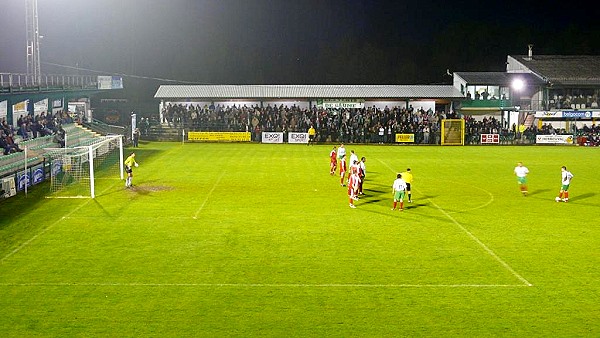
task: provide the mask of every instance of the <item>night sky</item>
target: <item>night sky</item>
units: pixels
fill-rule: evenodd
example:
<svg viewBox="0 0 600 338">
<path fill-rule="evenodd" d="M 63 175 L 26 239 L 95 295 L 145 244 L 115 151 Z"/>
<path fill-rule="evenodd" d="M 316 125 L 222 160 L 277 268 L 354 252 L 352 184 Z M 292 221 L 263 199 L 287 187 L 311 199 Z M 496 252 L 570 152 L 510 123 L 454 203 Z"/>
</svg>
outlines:
<svg viewBox="0 0 600 338">
<path fill-rule="evenodd" d="M 600 54 L 600 23 L 596 4 L 589 9 L 566 2 L 448 1 L 282 0 L 38 0 L 40 34 L 44 36 L 41 41 L 42 73 L 85 73 L 93 70 L 108 74 L 115 73 L 204 84 L 418 84 L 451 83 L 445 71 L 504 71 L 507 54 L 526 54 L 528 44 L 534 44 L 534 54 Z M 0 72 L 25 72 L 25 0 L 5 0 L 0 15 Z M 153 83 L 177 83 L 161 80 Z M 136 77 L 135 82 L 146 81 Z"/>
</svg>

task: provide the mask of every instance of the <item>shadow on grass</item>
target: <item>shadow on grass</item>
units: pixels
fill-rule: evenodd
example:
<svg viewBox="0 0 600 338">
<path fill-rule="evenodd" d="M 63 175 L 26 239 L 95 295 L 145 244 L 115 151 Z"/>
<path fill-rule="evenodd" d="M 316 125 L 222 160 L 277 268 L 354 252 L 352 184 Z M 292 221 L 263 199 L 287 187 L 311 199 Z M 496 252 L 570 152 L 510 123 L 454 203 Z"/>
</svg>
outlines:
<svg viewBox="0 0 600 338">
<path fill-rule="evenodd" d="M 600 205 L 596 203 L 588 203 L 582 202 L 585 200 L 593 197 L 597 195 L 596 193 L 585 193 L 587 194 L 577 195 L 569 198 L 569 203 L 574 204 L 591 206 L 596 207 L 600 207 Z M 537 196 L 538 197 L 534 197 L 534 198 L 542 200 L 548 200 L 548 198 L 544 198 Z M 544 192 L 551 191 L 551 189 L 545 189 L 547 190 L 542 190 L 539 192 Z M 556 196 L 555 194 L 551 199 L 553 201 Z"/>
<path fill-rule="evenodd" d="M 583 205 L 596 207 L 600 207 L 600 205 L 596 203 L 586 203 L 581 200 L 584 200 L 596 196 L 596 193 L 588 193 L 581 195 L 572 197 L 569 199 L 569 203 L 572 204 Z"/>
<path fill-rule="evenodd" d="M 530 196 L 536 195 L 544 193 L 551 191 L 551 189 L 538 189 L 528 193 L 529 197 Z"/>
<path fill-rule="evenodd" d="M 390 210 L 393 202 L 390 200 L 388 205 L 385 206 L 385 208 L 380 208 L 376 210 L 370 209 L 364 209 L 360 207 L 360 201 L 355 210 L 384 216 L 392 218 L 396 218 L 400 215 L 404 215 L 410 218 L 425 219 L 429 219 L 434 222 L 438 222 L 447 223 L 452 222 L 445 216 L 441 215 L 433 215 L 426 213 L 420 212 L 418 209 L 422 207 L 426 207 L 428 205 L 425 203 L 414 203 L 410 205 L 404 204 L 404 212 Z"/>
<path fill-rule="evenodd" d="M 49 180 L 47 180 L 39 184 L 28 188 L 28 194 L 26 195 L 21 191 L 15 196 L 5 199 L 0 199 L 0 229 L 3 229 L 17 220 L 23 217 L 23 215 L 28 214 L 37 208 L 37 204 L 43 202 L 50 191 Z"/>
<path fill-rule="evenodd" d="M 373 189 L 365 189 L 364 191 L 369 193 L 378 194 L 383 194 L 387 192 L 388 191 Z"/>
<path fill-rule="evenodd" d="M 597 194 L 595 193 L 587 193 L 582 195 L 576 196 L 570 199 L 570 201 L 577 201 L 587 199 L 595 196 Z"/>
<path fill-rule="evenodd" d="M 362 203 L 360 204 L 371 204 L 375 203 L 378 204 L 382 202 L 386 203 L 391 205 L 393 203 L 393 199 L 391 198 L 386 198 L 386 199 L 378 197 L 372 198 L 365 197 L 361 197 L 360 200 Z M 430 202 L 412 203 L 407 203 L 405 200 L 404 205 L 404 209 L 416 209 L 429 206 Z"/>
<path fill-rule="evenodd" d="M 94 199 L 93 202 L 94 205 L 99 208 L 104 215 L 109 218 L 113 219 L 117 218 L 114 215 L 110 214 L 106 208 L 97 200 L 99 199 Z M 117 213 L 117 215 L 120 215 L 120 213 Z"/>
<path fill-rule="evenodd" d="M 423 207 L 425 207 L 429 206 L 429 202 L 421 203 L 413 203 L 415 202 L 406 204 L 405 202 L 404 207 L 406 209 L 415 209 Z"/>
<path fill-rule="evenodd" d="M 399 213 L 390 210 L 393 203 L 393 197 L 390 191 L 381 191 L 374 189 L 365 189 L 366 195 L 359 196 L 361 197 L 357 204 L 357 210 L 359 210 L 372 213 L 396 218 Z M 418 210 L 428 207 L 432 203 L 428 200 L 437 196 L 420 195 L 420 202 L 409 203 L 405 200 L 404 205 L 404 214 L 418 217 L 431 219 L 439 222 L 448 220 L 446 217 L 419 212 Z M 384 211 L 369 209 L 361 209 L 359 205 L 378 205 L 385 205 Z M 369 194 L 369 192 L 376 193 L 373 195 Z"/>
<path fill-rule="evenodd" d="M 147 195 L 153 192 L 156 192 L 173 190 L 174 188 L 170 186 L 160 185 L 149 185 L 146 181 L 146 183 L 140 185 L 136 185 L 132 186 L 131 191 L 142 195 Z"/>
</svg>

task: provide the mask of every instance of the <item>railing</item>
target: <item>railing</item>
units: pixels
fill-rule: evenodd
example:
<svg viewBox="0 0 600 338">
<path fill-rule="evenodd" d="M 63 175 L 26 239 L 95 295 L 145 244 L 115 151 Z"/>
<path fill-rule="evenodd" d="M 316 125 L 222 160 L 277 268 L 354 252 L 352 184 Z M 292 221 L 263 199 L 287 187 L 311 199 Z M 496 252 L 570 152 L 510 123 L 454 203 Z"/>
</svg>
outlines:
<svg viewBox="0 0 600 338">
<path fill-rule="evenodd" d="M 97 77 L 90 75 L 52 75 L 48 74 L 36 76 L 30 74 L 14 73 L 0 73 L 0 92 L 21 92 L 47 90 L 76 89 L 93 89 L 97 88 Z"/>
<path fill-rule="evenodd" d="M 463 100 L 461 103 L 461 110 L 466 112 L 476 110 L 480 111 L 491 110 L 519 110 L 523 111 L 550 110 L 595 110 L 599 109 L 599 102 L 591 100 L 582 99 L 566 100 L 561 101 L 553 99 L 547 100 L 516 100 L 514 103 L 509 100 Z"/>
<path fill-rule="evenodd" d="M 108 134 L 121 135 L 126 136 L 127 132 L 127 128 L 122 126 L 110 125 L 94 118 L 91 122 L 85 122 L 81 124 L 86 127 L 93 131 L 102 135 L 110 135 Z"/>
<path fill-rule="evenodd" d="M 513 105 L 510 100 L 489 99 L 487 100 L 466 100 L 462 101 L 462 108 L 490 108 L 501 109 L 506 108 L 514 106 Z"/>
</svg>

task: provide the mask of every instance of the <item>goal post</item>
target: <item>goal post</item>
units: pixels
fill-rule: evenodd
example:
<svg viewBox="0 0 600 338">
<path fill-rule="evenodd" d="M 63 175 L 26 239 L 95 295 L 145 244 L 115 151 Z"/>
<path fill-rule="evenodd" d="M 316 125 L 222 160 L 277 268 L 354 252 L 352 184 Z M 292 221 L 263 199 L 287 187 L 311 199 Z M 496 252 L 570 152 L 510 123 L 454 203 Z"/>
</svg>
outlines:
<svg viewBox="0 0 600 338">
<path fill-rule="evenodd" d="M 465 123 L 464 119 L 443 119 L 441 126 L 441 145 L 464 145 Z"/>
<path fill-rule="evenodd" d="M 85 140 L 87 144 L 75 147 L 59 148 L 45 148 L 45 156 L 50 168 L 50 197 L 61 198 L 95 198 L 98 187 L 114 185 L 116 180 L 124 179 L 123 164 L 123 146 L 122 135 L 112 135 Z"/>
</svg>

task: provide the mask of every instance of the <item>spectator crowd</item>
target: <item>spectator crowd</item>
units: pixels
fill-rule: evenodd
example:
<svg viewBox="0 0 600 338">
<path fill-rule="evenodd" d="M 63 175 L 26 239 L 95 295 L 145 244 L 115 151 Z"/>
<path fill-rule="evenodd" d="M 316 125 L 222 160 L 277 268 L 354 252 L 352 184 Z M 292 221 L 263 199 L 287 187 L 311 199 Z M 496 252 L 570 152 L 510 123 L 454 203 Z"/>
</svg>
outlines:
<svg viewBox="0 0 600 338">
<path fill-rule="evenodd" d="M 237 107 L 207 106 L 201 107 L 197 105 L 168 104 L 163 110 L 163 122 L 171 126 L 185 126 L 191 130 L 198 131 L 244 131 L 251 132 L 253 140 L 259 141 L 262 131 L 277 132 L 306 132 L 311 125 L 317 130 L 317 142 L 362 143 L 372 142 L 379 143 L 391 143 L 396 142 L 393 138 L 396 133 L 415 133 L 415 143 L 437 143 L 439 139 L 439 127 L 441 119 L 448 118 L 457 118 L 454 114 L 441 111 L 435 112 L 428 110 L 408 108 L 385 108 L 367 107 L 359 109 L 325 109 L 314 107 L 309 109 L 296 106 L 283 106 L 249 107 L 245 106 Z"/>
<path fill-rule="evenodd" d="M 64 143 L 64 132 L 62 129 L 62 124 L 74 122 L 68 112 L 60 111 L 54 114 L 43 112 L 36 116 L 26 115 L 19 117 L 16 124 L 19 127 L 14 127 L 7 123 L 6 119 L 2 119 L 0 126 L 0 146 L 4 155 L 16 152 L 24 151 L 19 147 L 18 142 L 51 135 L 54 135 L 54 141 L 61 144 L 61 137 Z"/>
<path fill-rule="evenodd" d="M 568 95 L 556 94 L 552 95 L 549 101 L 549 109 L 598 109 L 599 107 L 598 93 L 597 91 L 593 93 L 588 93 L 588 95 L 578 94 L 580 95 Z"/>
<path fill-rule="evenodd" d="M 192 131 L 243 131 L 252 133 L 252 140 L 259 142 L 263 131 L 274 132 L 284 132 L 284 136 L 289 132 L 306 132 L 312 126 L 317 130 L 316 142 L 354 143 L 395 143 L 395 134 L 414 134 L 414 144 L 440 144 L 440 136 L 441 120 L 445 119 L 460 118 L 453 112 L 436 111 L 420 109 L 395 107 L 389 108 L 368 107 L 357 109 L 345 109 L 301 108 L 297 106 L 271 105 L 264 107 L 235 106 L 231 107 L 168 103 L 162 111 L 162 122 L 170 126 L 187 128 Z M 565 129 L 556 129 L 550 124 L 544 124 L 540 129 L 535 125 L 528 127 L 515 124 L 510 125 L 505 121 L 501 121 L 494 117 L 485 117 L 479 120 L 467 115 L 459 117 L 465 119 L 465 143 L 470 144 L 479 143 L 481 134 L 499 134 L 502 143 L 520 142 L 535 143 L 536 134 L 568 134 Z M 596 127 L 589 131 L 599 135 Z"/>
</svg>

